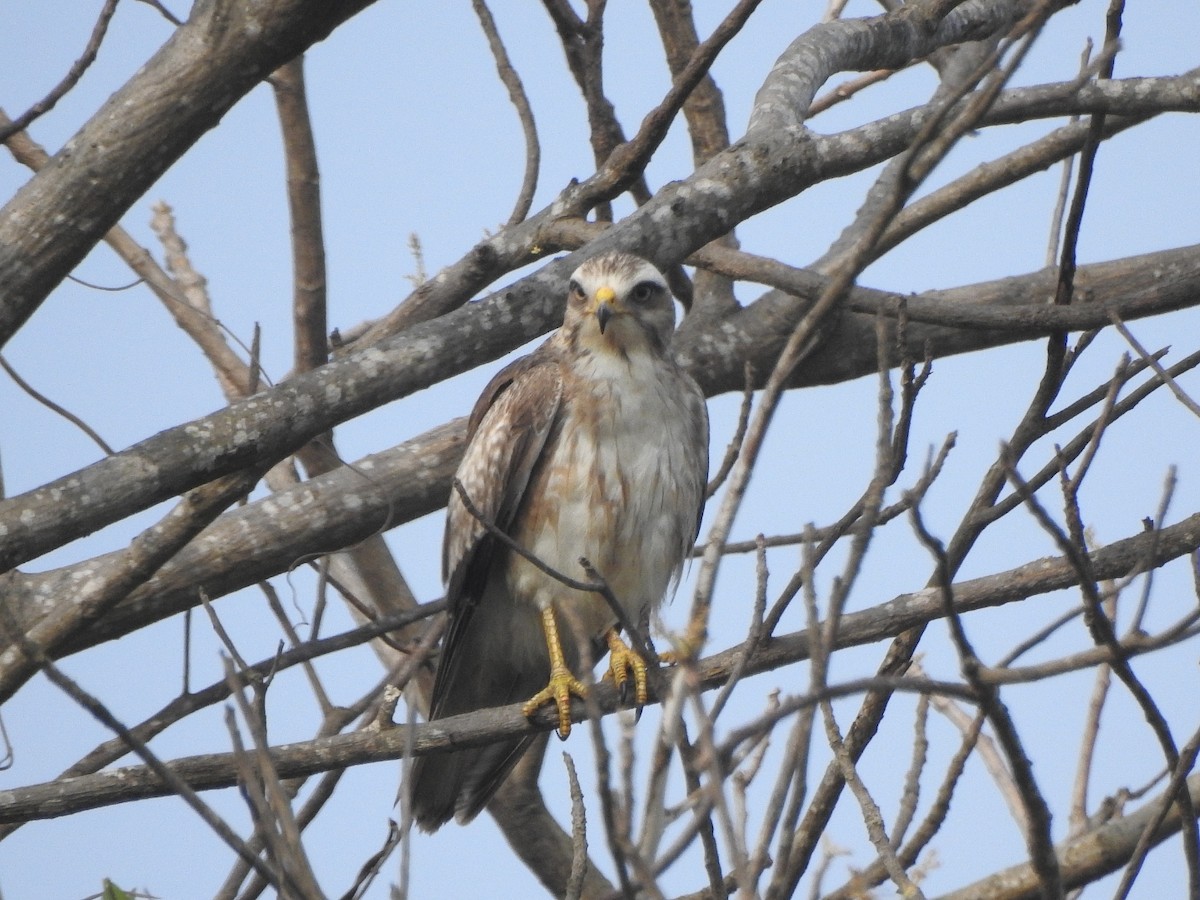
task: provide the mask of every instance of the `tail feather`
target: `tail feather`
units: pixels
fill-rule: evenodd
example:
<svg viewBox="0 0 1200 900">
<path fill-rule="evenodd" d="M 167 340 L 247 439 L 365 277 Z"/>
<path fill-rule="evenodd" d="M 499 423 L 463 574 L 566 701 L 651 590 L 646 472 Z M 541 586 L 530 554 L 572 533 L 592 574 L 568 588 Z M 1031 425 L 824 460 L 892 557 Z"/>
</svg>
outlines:
<svg viewBox="0 0 1200 900">
<path fill-rule="evenodd" d="M 456 635 L 452 655 L 443 658 L 437 674 L 431 716 L 434 720 L 469 712 L 526 701 L 544 686 L 548 671 L 539 619 L 534 612 L 515 607 L 501 597 L 490 597 L 476 609 L 467 626 Z M 411 773 L 411 808 L 418 826 L 432 832 L 453 818 L 462 824 L 471 820 L 483 809 L 534 738 L 524 736 L 483 746 L 426 755 L 417 759 Z M 526 650 L 514 653 L 514 644 L 522 644 Z"/>
<path fill-rule="evenodd" d="M 431 833 L 454 817 L 460 825 L 467 823 L 481 812 L 533 739 L 526 737 L 517 740 L 501 742 L 481 747 L 424 756 L 416 761 L 412 774 L 412 810 L 415 821 L 422 830 Z"/>
<path fill-rule="evenodd" d="M 514 604 L 503 591 L 489 592 L 447 640 L 452 647 L 439 663 L 430 718 L 435 720 L 478 710 L 527 701 L 545 686 L 550 671 L 540 614 L 530 606 Z M 411 810 L 420 829 L 431 833 L 453 818 L 465 825 L 483 809 L 536 736 L 531 735 L 504 740 L 489 745 L 426 755 L 417 759 L 411 773 Z M 574 671 L 578 671 L 580 653 L 569 639 L 562 644 L 567 664 Z M 591 660 L 604 652 L 603 640 L 593 642 Z"/>
</svg>

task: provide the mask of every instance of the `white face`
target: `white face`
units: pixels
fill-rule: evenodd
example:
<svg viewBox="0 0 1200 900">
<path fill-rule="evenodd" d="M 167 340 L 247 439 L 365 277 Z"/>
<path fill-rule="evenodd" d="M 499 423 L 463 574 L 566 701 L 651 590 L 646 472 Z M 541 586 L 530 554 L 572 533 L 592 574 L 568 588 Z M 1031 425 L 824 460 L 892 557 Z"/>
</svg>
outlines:
<svg viewBox="0 0 1200 900">
<path fill-rule="evenodd" d="M 595 349 L 625 352 L 641 348 L 663 352 L 669 344 L 675 322 L 674 302 L 663 275 L 649 262 L 628 254 L 614 253 L 596 257 L 583 263 L 572 276 L 568 298 L 568 307 L 564 327 L 573 332 L 588 346 Z"/>
</svg>

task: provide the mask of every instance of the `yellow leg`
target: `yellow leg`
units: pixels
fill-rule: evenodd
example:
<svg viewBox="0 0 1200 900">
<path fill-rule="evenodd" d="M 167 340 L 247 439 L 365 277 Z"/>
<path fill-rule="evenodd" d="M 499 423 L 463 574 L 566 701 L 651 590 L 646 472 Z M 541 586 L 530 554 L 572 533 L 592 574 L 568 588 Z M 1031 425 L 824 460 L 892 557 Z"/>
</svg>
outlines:
<svg viewBox="0 0 1200 900">
<path fill-rule="evenodd" d="M 566 665 L 553 609 L 548 607 L 542 611 L 542 622 L 551 665 L 548 685 L 523 705 L 524 716 L 532 716 L 540 706 L 551 701 L 555 703 L 559 718 L 558 733 L 560 738 L 565 740 L 569 736 L 571 728 L 570 697 L 572 693 L 581 698 L 586 697 L 586 686 L 574 677 Z"/>
<path fill-rule="evenodd" d="M 632 671 L 634 682 L 636 705 L 640 708 L 648 703 L 647 666 L 644 660 L 622 640 L 616 629 L 610 629 L 606 635 L 609 651 L 609 670 L 616 686 L 622 692 L 630 671 Z"/>
</svg>

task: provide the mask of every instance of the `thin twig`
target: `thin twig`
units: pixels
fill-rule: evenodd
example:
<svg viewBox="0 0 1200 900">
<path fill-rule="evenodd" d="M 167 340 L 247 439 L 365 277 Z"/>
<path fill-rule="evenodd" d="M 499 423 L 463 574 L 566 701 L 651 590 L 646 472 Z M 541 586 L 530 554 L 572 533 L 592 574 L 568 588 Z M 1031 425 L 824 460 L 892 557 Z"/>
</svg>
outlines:
<svg viewBox="0 0 1200 900">
<path fill-rule="evenodd" d="M 91 33 L 82 55 L 73 63 L 65 76 L 40 100 L 35 103 L 25 112 L 9 123 L 0 126 L 0 144 L 7 142 L 13 135 L 26 129 L 34 120 L 54 108 L 58 101 L 76 85 L 94 61 L 107 31 L 110 22 L 116 10 L 118 0 L 106 0 Z"/>
<path fill-rule="evenodd" d="M 241 751 L 236 743 L 239 739 L 233 708 L 227 708 L 227 725 L 235 744 L 234 758 L 242 772 L 241 785 L 243 795 L 251 806 L 258 832 L 264 839 L 267 852 L 274 859 L 280 875 L 279 888 L 284 895 L 311 900 L 326 900 L 319 887 L 301 840 L 300 831 L 288 797 L 270 755 L 263 709 L 267 684 L 261 681 L 250 682 L 255 698 L 253 706 L 246 700 L 240 688 L 246 685 L 227 656 L 223 661 L 226 677 L 235 687 L 232 696 L 252 736 L 254 745 L 252 754 Z"/>
<path fill-rule="evenodd" d="M 844 81 L 812 101 L 809 107 L 808 118 L 813 117 L 844 101 L 848 100 L 866 88 L 886 80 L 899 70 L 889 69 L 878 69 Z"/>
<path fill-rule="evenodd" d="M 1063 220 L 1069 196 L 1074 156 L 1072 155 L 1063 160 L 1059 189 L 1056 195 L 1055 207 L 1052 213 L 1046 259 L 1046 267 L 1053 266 L 1060 251 L 1060 237 L 1062 233 Z M 1092 39 L 1088 37 L 1081 55 L 1080 65 L 1081 73 L 1089 67 L 1093 47 Z M 1078 121 L 1078 117 L 1071 117 L 1072 124 Z"/>
<path fill-rule="evenodd" d="M 395 822 L 389 819 L 386 835 L 382 846 L 363 863 L 354 882 L 348 890 L 341 896 L 340 900 L 360 900 L 382 870 L 383 865 L 401 841 L 401 831 Z M 399 897 L 407 897 L 407 881 L 402 877 L 401 884 L 397 886 Z"/>
<path fill-rule="evenodd" d="M 571 830 L 573 851 L 570 874 L 564 894 L 566 900 L 579 900 L 582 894 L 588 859 L 587 850 L 586 817 L 582 792 L 573 760 L 568 752 L 563 751 L 563 758 L 567 773 L 571 803 Z"/>
<path fill-rule="evenodd" d="M 39 649 L 38 658 L 52 652 L 81 630 L 95 621 L 139 585 L 144 583 L 230 505 L 253 488 L 262 472 L 253 469 L 234 473 L 185 493 L 163 518 L 137 535 L 127 548 L 94 573 L 67 602 L 56 605 L 23 633 L 26 643 Z M 0 705 L 37 672 L 37 660 L 24 652 L 5 655 L 0 661 Z"/>
<path fill-rule="evenodd" d="M 1168 387 L 1171 392 L 1182 405 L 1195 415 L 1200 417 L 1200 404 L 1182 389 L 1175 378 L 1163 367 L 1158 358 L 1163 354 L 1150 354 L 1136 338 L 1117 313 L 1113 312 L 1109 315 L 1112 323 L 1142 361 L 1151 368 Z"/>
<path fill-rule="evenodd" d="M 735 431 L 728 444 L 720 466 L 706 487 L 705 498 L 709 499 L 720 489 L 737 459 L 746 433 L 753 401 L 754 370 L 752 365 L 748 360 L 744 367 L 745 385 Z"/>
<path fill-rule="evenodd" d="M 16 385 L 33 399 L 54 413 L 65 419 L 77 427 L 96 443 L 105 454 L 111 456 L 116 452 L 102 437 L 82 419 L 36 390 L 26 381 L 19 374 L 1 354 L 0 357 L 0 367 L 6 372 Z"/>
<path fill-rule="evenodd" d="M 1137 677 L 1129 664 L 1121 641 L 1116 635 L 1111 622 L 1103 615 L 1102 604 L 1089 556 L 1083 543 L 1077 499 L 1070 491 L 1070 480 L 1064 477 L 1067 492 L 1066 510 L 1069 528 L 1064 532 L 1046 512 L 1014 467 L 1009 469 L 1008 475 L 1028 508 L 1042 527 L 1055 541 L 1079 573 L 1079 584 L 1085 600 L 1085 618 L 1094 641 L 1110 652 L 1113 671 L 1136 701 L 1157 739 L 1169 769 L 1175 771 L 1180 759 L 1169 725 L 1150 692 Z M 1185 856 L 1188 862 L 1189 875 L 1192 880 L 1200 878 L 1200 831 L 1197 825 L 1195 811 L 1186 787 L 1181 784 L 1176 789 L 1176 799 L 1180 806 Z M 1144 854 L 1134 856 L 1126 868 L 1116 894 L 1120 897 L 1127 896 L 1144 858 Z"/>
<path fill-rule="evenodd" d="M 300 55 L 281 66 L 267 80 L 272 86 L 283 137 L 286 166 L 286 180 L 292 242 L 293 292 L 294 372 L 305 372 L 323 365 L 328 360 L 327 287 L 319 172 L 313 128 L 307 100 L 304 73 L 304 56 Z"/>
<path fill-rule="evenodd" d="M 962 672 L 979 696 L 981 708 L 991 723 L 1008 760 L 1009 768 L 1021 797 L 1026 819 L 1024 834 L 1032 865 L 1037 874 L 1044 897 L 1057 897 L 1062 895 L 1061 873 L 1055 853 L 1050 826 L 1051 816 L 1049 808 L 1033 774 L 1031 765 L 1011 717 L 999 696 L 998 690 L 978 676 L 982 663 L 968 637 L 954 602 L 948 558 L 942 543 L 927 530 L 918 507 L 914 507 L 909 513 L 915 533 L 934 559 L 936 573 L 933 580 L 942 595 L 952 638 L 959 656 Z"/>
<path fill-rule="evenodd" d="M 1095 160 L 1103 134 L 1105 114 L 1101 112 L 1090 116 L 1088 122 L 1088 136 L 1079 154 L 1079 167 L 1075 188 L 1067 214 L 1059 262 L 1059 271 L 1054 300 L 1055 305 L 1068 305 L 1072 299 L 1076 266 L 1076 254 L 1086 201 L 1094 169 Z M 1100 61 L 1100 78 L 1111 79 L 1115 61 L 1115 51 L 1120 33 L 1120 10 L 1123 6 L 1123 0 L 1113 0 L 1110 10 L 1106 38 Z"/>
<path fill-rule="evenodd" d="M 1177 485 L 1177 468 L 1173 465 L 1168 467 L 1164 482 L 1162 496 L 1154 518 L 1150 524 L 1151 534 L 1157 534 L 1164 526 L 1168 510 Z M 1142 631 L 1148 611 L 1155 570 L 1151 568 L 1144 572 L 1142 590 L 1134 614 L 1127 629 L 1134 634 Z"/>
<path fill-rule="evenodd" d="M 498 75 L 508 92 L 510 100 L 518 115 L 525 141 L 525 167 L 521 187 L 507 223 L 511 226 L 522 222 L 528 215 L 537 188 L 540 166 L 540 144 L 532 110 L 522 82 L 509 57 L 490 10 L 484 0 L 472 0 L 472 6 L 486 37 L 497 68 Z"/>
<path fill-rule="evenodd" d="M 121 723 L 98 698 L 84 690 L 80 685 L 60 670 L 39 645 L 26 637 L 7 606 L 0 603 L 0 630 L 4 631 L 8 640 L 21 646 L 23 653 L 35 660 L 39 668 L 51 682 L 114 734 L 143 761 L 145 765 L 170 792 L 180 797 L 234 852 L 266 877 L 271 877 L 271 871 L 246 845 L 222 818 L 213 811 L 172 767 L 159 759 L 148 746 Z"/>
<path fill-rule="evenodd" d="M 486 517 L 471 500 L 460 480 L 455 478 L 452 484 L 459 498 L 469 513 L 484 527 L 487 532 L 541 571 L 568 587 L 580 591 L 598 594 L 604 599 L 634 646 L 635 651 L 648 663 L 657 664 L 658 656 L 646 643 L 642 636 L 604 580 L 585 557 L 579 557 L 579 564 L 592 581 L 581 581 L 561 573 L 540 559 L 509 536 Z"/>
<path fill-rule="evenodd" d="M 1111 668 L 1107 663 L 1096 667 L 1092 690 L 1088 703 L 1074 782 L 1072 787 L 1069 817 L 1071 836 L 1081 834 L 1088 825 L 1088 790 L 1092 773 L 1092 766 L 1098 742 L 1101 718 L 1111 683 Z M 1109 597 L 1106 613 L 1115 619 L 1115 597 Z"/>
<path fill-rule="evenodd" d="M 695 86 L 708 72 L 718 54 L 741 29 L 762 0 L 740 0 L 707 38 L 696 49 L 688 63 L 674 80 L 670 89 L 659 104 L 645 116 L 636 135 L 627 142 L 616 147 L 593 177 L 579 186 L 579 196 L 584 206 L 590 206 L 598 200 L 609 200 L 640 175 L 668 132 L 671 124 Z"/>
<path fill-rule="evenodd" d="M 184 22 L 172 13 L 158 0 L 139 0 L 158 11 L 167 21 L 176 26 L 181 26 Z"/>
</svg>

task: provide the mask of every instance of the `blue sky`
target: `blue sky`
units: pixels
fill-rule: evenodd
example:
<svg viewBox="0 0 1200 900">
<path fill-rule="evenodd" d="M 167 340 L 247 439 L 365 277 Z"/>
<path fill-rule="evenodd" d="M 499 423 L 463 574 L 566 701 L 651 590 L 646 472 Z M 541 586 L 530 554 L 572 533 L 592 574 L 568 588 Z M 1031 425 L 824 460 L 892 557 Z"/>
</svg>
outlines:
<svg viewBox="0 0 1200 900">
<path fill-rule="evenodd" d="M 345 329 L 389 311 L 411 288 L 410 234 L 418 234 L 429 273 L 453 261 L 507 218 L 519 186 L 524 154 L 520 131 L 468 3 L 414 4 L 382 0 L 310 52 L 306 71 L 321 167 L 332 325 Z M 290 252 L 279 134 L 269 90 L 259 86 L 127 212 L 122 224 L 158 256 L 148 223 L 153 202 L 169 202 L 222 321 L 244 341 L 262 324 L 264 369 L 277 378 L 290 368 Z M 105 293 L 68 281 L 4 349 L 5 358 L 34 386 L 85 419 L 118 449 L 223 405 L 206 362 L 145 288 Z M 165 799 L 31 824 L 0 844 L 0 889 L 6 897 L 87 897 L 105 877 L 167 898 L 212 896 L 228 866 L 226 850 L 178 800 Z M 870 473 L 877 383 L 868 380 L 791 394 L 783 405 L 734 534 L 783 533 L 835 519 L 859 494 Z M 1167 115 L 1103 147 L 1080 244 L 1082 263 L 1200 242 L 1195 155 L 1200 125 L 1185 115 Z M 938 363 L 915 422 L 914 457 L 956 430 L 959 444 L 925 511 L 931 529 L 948 536 L 997 447 L 1025 406 L 1041 371 L 1042 348 L 1029 344 Z M 904 292 L 946 287 L 1035 270 L 1043 265 L 1059 170 L 1036 176 L 921 233 L 867 270 L 862 283 Z M 1157 507 L 1167 466 L 1181 467 L 1171 521 L 1196 511 L 1200 498 L 1194 450 L 1200 423 L 1163 392 L 1108 435 L 1083 504 L 1100 542 L 1131 535 Z M 535 210 L 592 167 L 585 120 L 549 21 L 534 4 L 495 6 L 499 28 L 530 96 L 543 141 L 543 167 Z M 6 0 L 0 6 L 0 105 L 13 117 L 56 82 L 85 44 L 99 2 L 70 4 L 71 14 L 49 17 L 41 2 Z M 538 889 L 487 818 L 413 840 L 412 896 L 530 895 Z M 137 721 L 178 691 L 181 625 L 172 620 L 67 662 L 65 668 L 127 721 Z M 308 845 L 323 886 L 336 896 L 384 838 L 399 766 L 382 763 L 352 771 L 309 833 Z M 4 708 L 17 763 L 0 777 L 0 789 L 51 778 L 107 735 L 46 683 L 37 680 Z M 0 377 L 0 449 L 7 493 L 16 494 L 96 460 L 96 445 Z M 168 36 L 171 27 L 147 4 L 124 3 L 92 71 L 31 133 L 53 153 Z M 873 172 L 818 186 L 738 229 L 745 248 L 801 265 L 818 257 L 854 214 Z M 1006 692 L 1051 802 L 1062 809 L 1069 789 L 1089 675 Z M 815 19 L 817 5 L 767 0 L 714 68 L 735 138 L 744 128 L 755 92 L 776 56 Z M 640 3 L 610 3 L 607 85 L 629 134 L 669 84 L 648 12 Z M 349 460 L 391 446 L 465 412 L 496 366 L 487 366 L 371 413 L 338 429 L 339 448 Z M 1180 0 L 1130 5 L 1116 75 L 1174 74 L 1195 67 L 1200 10 Z M 998 829 L 986 846 L 952 822 L 936 843 L 941 865 L 929 878 L 933 894 L 1023 858 L 1021 840 L 979 766 L 971 767 L 967 785 L 974 816 L 993 807 Z M 1099 751 L 1096 795 L 1153 777 L 1158 751 L 1119 691 Z M 1102 38 L 1104 2 L 1086 0 L 1055 19 L 1016 82 L 1071 79 L 1086 37 Z M 863 607 L 924 584 L 930 564 L 901 523 L 879 536 L 853 603 Z M 831 132 L 915 104 L 934 88 L 932 72 L 917 68 L 814 121 L 813 128 Z M 387 538 L 420 600 L 439 597 L 440 513 L 394 530 Z M 977 616 L 971 626 L 994 658 L 1075 601 L 1064 594 Z M 987 537 L 962 574 L 971 578 L 1053 551 L 1050 541 L 1019 515 Z M 1195 729 L 1194 668 L 1194 645 L 1163 666 L 1148 660 L 1141 669 L 1184 735 Z M 244 592 L 217 605 L 247 658 L 271 654 L 279 631 L 256 592 Z M 721 569 L 715 644 L 735 643 L 745 631 L 753 561 L 737 558 Z M 864 762 L 864 777 L 893 805 L 909 749 L 908 718 L 898 716 Z M 934 176 L 932 187 L 1053 127 L 1039 123 L 969 137 Z M 155 508 L 57 551 L 31 568 L 50 568 L 121 546 L 163 512 Z M 219 710 L 166 732 L 154 745 L 166 757 L 228 748 Z M 338 701 L 352 701 L 380 675 L 373 655 L 366 651 L 330 658 L 321 669 Z M 1148 347 L 1175 345 L 1170 361 L 1192 351 L 1199 318 L 1193 311 L 1131 326 Z M 1071 380 L 1068 399 L 1107 378 L 1126 348 L 1116 335 L 1099 338 Z M 1157 851 L 1135 896 L 1178 895 L 1184 874 L 1177 842 Z M 567 818 L 560 748 L 570 751 L 587 777 L 589 748 L 581 738 L 550 748 L 542 783 L 561 819 Z M 752 718 L 771 689 L 803 690 L 807 671 L 793 668 L 752 679 L 743 687 L 739 720 Z M 687 138 L 677 126 L 647 173 L 652 187 L 688 174 Z M 76 271 L 82 280 L 111 287 L 132 281 L 129 271 L 102 245 Z M 299 703 L 272 711 L 273 741 L 309 738 L 316 711 Z M 852 804 L 843 806 L 829 832 L 863 866 L 872 859 Z M 1161 624 L 1195 601 L 1185 572 L 1159 578 Z M 218 644 L 198 626 L 191 683 L 219 677 Z M 954 678 L 958 668 L 943 629 L 934 627 L 925 642 L 927 669 Z M 299 620 L 311 610 L 312 580 L 301 572 L 275 581 Z M 729 437 L 738 397 L 711 402 L 717 458 Z M 868 646 L 836 661 L 834 678 L 873 670 L 882 648 Z M 9 198 L 29 175 L 5 154 L 0 157 L 0 197 Z M 238 796 L 228 792 L 205 797 L 244 830 L 246 819 Z M 676 894 L 701 887 L 700 868 L 691 865 L 664 880 Z M 770 554 L 776 591 L 796 567 L 797 551 Z M 725 4 L 696 3 L 701 33 L 711 29 Z M 957 742 L 940 720 L 930 730 L 942 759 Z M 664 618 L 678 627 L 688 611 L 686 584 Z M 876 7 L 855 1 L 847 15 L 872 14 Z M 369 896 L 385 898 L 391 867 Z M 801 627 L 799 606 L 780 627 Z M 639 727 L 650 732 L 658 717 L 651 709 Z M 279 697 L 304 697 L 284 681 Z M 591 845 L 604 858 L 597 822 Z M 843 726 L 857 706 L 839 705 Z"/>
</svg>

